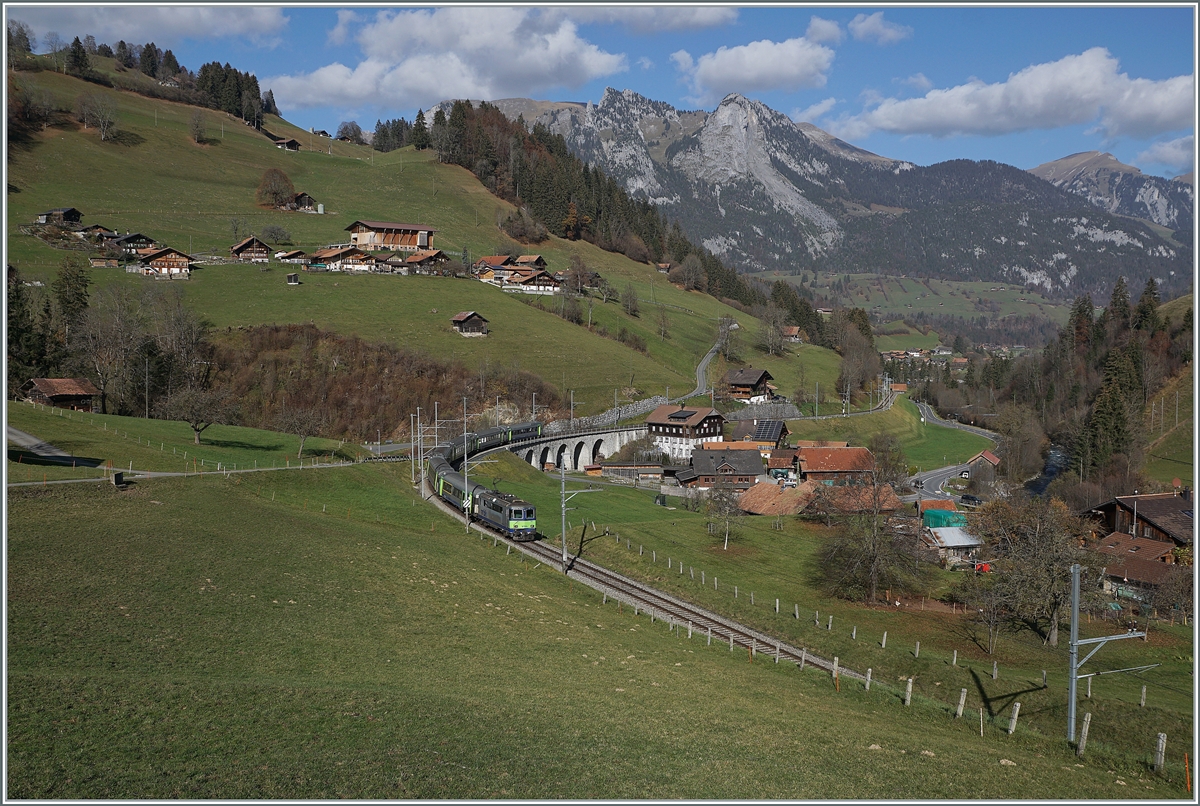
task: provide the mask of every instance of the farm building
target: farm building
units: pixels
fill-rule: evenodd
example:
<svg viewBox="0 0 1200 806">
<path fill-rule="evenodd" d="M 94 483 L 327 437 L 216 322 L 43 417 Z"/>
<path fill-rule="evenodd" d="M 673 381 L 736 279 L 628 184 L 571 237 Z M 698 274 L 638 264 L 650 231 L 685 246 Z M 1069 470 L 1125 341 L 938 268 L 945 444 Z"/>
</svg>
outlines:
<svg viewBox="0 0 1200 806">
<path fill-rule="evenodd" d="M 124 235 L 115 235 L 115 237 L 105 239 L 105 246 L 125 253 L 132 256 L 137 255 L 139 251 L 155 247 L 156 242 L 152 239 L 139 233 L 132 233 L 128 232 Z"/>
<path fill-rule="evenodd" d="M 656 408 L 646 419 L 648 435 L 652 437 L 656 446 L 674 459 L 686 460 L 690 457 L 693 449 L 702 443 L 710 441 L 722 442 L 722 429 L 725 419 L 716 409 L 705 407 L 686 408 L 674 405 L 664 405 Z"/>
<path fill-rule="evenodd" d="M 727 392 L 732 398 L 746 402 L 761 402 L 770 399 L 775 389 L 769 382 L 774 378 L 765 370 L 747 367 L 739 369 L 732 369 L 727 372 L 724 379 Z"/>
<path fill-rule="evenodd" d="M 80 223 L 83 214 L 75 208 L 71 207 L 65 208 L 56 208 L 37 214 L 36 223 L 41 224 L 54 224 L 59 225 Z"/>
<path fill-rule="evenodd" d="M 161 249 L 149 250 L 141 254 L 139 260 L 144 275 L 164 279 L 188 279 L 194 258 L 173 248 L 167 247 Z"/>
<path fill-rule="evenodd" d="M 691 467 L 675 474 L 681 485 L 703 489 L 711 488 L 722 480 L 737 489 L 747 489 L 757 484 L 757 477 L 764 472 L 762 457 L 757 450 L 727 449 L 718 450 L 694 450 L 691 456 Z"/>
<path fill-rule="evenodd" d="M 393 251 L 413 252 L 432 249 L 434 232 L 438 231 L 428 226 L 414 224 L 357 220 L 345 228 L 350 234 L 350 244 L 366 251 L 388 250 Z"/>
<path fill-rule="evenodd" d="M 1121 597 L 1144 599 L 1177 568 L 1183 568 L 1175 563 L 1174 547 L 1171 543 L 1114 532 L 1100 540 L 1095 549 L 1105 560 L 1103 589 L 1109 594 Z"/>
<path fill-rule="evenodd" d="M 299 192 L 292 199 L 280 206 L 282 209 L 311 212 L 317 210 L 318 205 L 314 198 L 309 194 L 305 192 Z"/>
<path fill-rule="evenodd" d="M 35 378 L 27 382 L 22 390 L 29 401 L 34 403 L 78 411 L 95 411 L 95 401 L 101 392 L 86 378 Z"/>
<path fill-rule="evenodd" d="M 474 311 L 465 311 L 457 314 L 451 318 L 452 325 L 456 331 L 465 336 L 486 336 L 488 332 L 488 320 L 481 315 Z"/>
<path fill-rule="evenodd" d="M 1194 507 L 1191 491 L 1186 487 L 1174 493 L 1163 493 L 1120 496 L 1089 510 L 1088 514 L 1100 520 L 1103 529 L 1110 533 L 1126 533 L 1137 537 L 1164 542 L 1176 547 L 1192 546 L 1194 530 Z"/>
<path fill-rule="evenodd" d="M 285 251 L 281 250 L 276 252 L 274 256 L 276 260 L 286 263 L 300 264 L 306 262 L 307 256 L 302 250 L 293 250 Z"/>
<path fill-rule="evenodd" d="M 552 295 L 557 293 L 561 285 L 557 280 L 544 270 L 515 271 L 506 277 L 500 279 L 500 285 L 503 290 L 511 292 L 540 295 Z"/>
<path fill-rule="evenodd" d="M 254 236 L 250 236 L 230 247 L 231 258 L 245 262 L 268 263 L 271 252 L 267 244 Z"/>
<path fill-rule="evenodd" d="M 733 441 L 752 443 L 765 457 L 773 450 L 785 447 L 787 438 L 791 434 L 783 420 L 752 419 L 748 420 L 737 421 L 732 434 Z"/>
<path fill-rule="evenodd" d="M 285 139 L 278 139 L 274 141 L 276 146 L 281 149 L 288 151 L 299 152 L 301 143 L 293 138 L 287 138 Z"/>
<path fill-rule="evenodd" d="M 89 264 L 91 268 L 119 268 L 119 262 L 117 258 L 103 257 L 89 257 Z"/>
<path fill-rule="evenodd" d="M 547 264 L 541 255 L 521 255 L 511 262 L 516 266 L 524 268 L 547 269 Z"/>
<path fill-rule="evenodd" d="M 314 251 L 309 254 L 306 263 L 308 270 L 323 271 L 368 271 L 374 268 L 374 258 L 356 247 L 333 247 Z"/>
<path fill-rule="evenodd" d="M 414 253 L 404 258 L 403 262 L 409 274 L 415 273 L 420 274 L 432 273 L 438 267 L 448 263 L 450 258 L 441 250 L 422 250 Z"/>
<path fill-rule="evenodd" d="M 989 450 L 984 450 L 969 459 L 967 463 L 969 467 L 968 471 L 970 479 L 983 483 L 989 484 L 995 482 L 1000 459 Z"/>
<path fill-rule="evenodd" d="M 841 448 L 798 448 L 798 474 L 801 479 L 821 482 L 827 485 L 844 485 L 867 484 L 872 480 L 874 468 L 874 457 L 868 449 L 860 447 L 845 447 Z"/>
</svg>

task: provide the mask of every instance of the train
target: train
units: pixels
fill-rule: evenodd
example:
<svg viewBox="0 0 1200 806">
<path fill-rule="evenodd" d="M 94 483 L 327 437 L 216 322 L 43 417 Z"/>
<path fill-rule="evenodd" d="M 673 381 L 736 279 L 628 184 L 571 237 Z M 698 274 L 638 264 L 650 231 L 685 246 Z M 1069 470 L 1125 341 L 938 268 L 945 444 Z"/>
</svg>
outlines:
<svg viewBox="0 0 1200 806">
<path fill-rule="evenodd" d="M 516 539 L 535 539 L 537 535 L 536 510 L 534 505 L 511 494 L 499 492 L 470 480 L 455 468 L 471 456 L 483 451 L 542 436 L 543 423 L 535 421 L 499 427 L 476 433 L 467 433 L 462 437 L 435 447 L 428 464 L 430 481 L 437 495 L 463 513 L 467 518 L 479 520 L 504 535 Z"/>
</svg>

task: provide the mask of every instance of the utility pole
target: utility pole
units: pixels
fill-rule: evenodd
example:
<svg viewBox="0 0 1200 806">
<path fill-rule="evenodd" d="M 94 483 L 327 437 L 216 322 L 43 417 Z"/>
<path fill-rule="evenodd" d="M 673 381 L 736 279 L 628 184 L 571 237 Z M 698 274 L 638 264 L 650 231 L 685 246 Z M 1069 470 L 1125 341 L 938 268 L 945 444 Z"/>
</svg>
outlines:
<svg viewBox="0 0 1200 806">
<path fill-rule="evenodd" d="M 464 499 L 463 504 L 466 532 L 469 535 L 471 518 L 471 492 L 468 480 L 468 461 L 467 426 L 467 398 L 463 395 L 463 456 L 462 469 L 464 481 Z"/>
<path fill-rule="evenodd" d="M 560 476 L 560 499 L 561 521 L 562 568 L 564 574 L 568 573 L 569 567 L 569 560 L 566 539 L 566 521 L 565 514 L 567 510 L 566 503 L 577 494 L 595 492 L 601 492 L 601 488 L 593 488 L 572 491 L 569 496 L 565 489 L 565 454 L 564 461 L 559 464 Z"/>
<path fill-rule="evenodd" d="M 409 447 L 410 451 L 410 481 L 415 484 L 416 478 L 416 467 L 415 434 L 414 415 L 410 412 L 410 443 Z"/>
<path fill-rule="evenodd" d="M 814 401 L 814 418 L 819 417 L 819 381 L 815 382 L 816 389 Z"/>
</svg>

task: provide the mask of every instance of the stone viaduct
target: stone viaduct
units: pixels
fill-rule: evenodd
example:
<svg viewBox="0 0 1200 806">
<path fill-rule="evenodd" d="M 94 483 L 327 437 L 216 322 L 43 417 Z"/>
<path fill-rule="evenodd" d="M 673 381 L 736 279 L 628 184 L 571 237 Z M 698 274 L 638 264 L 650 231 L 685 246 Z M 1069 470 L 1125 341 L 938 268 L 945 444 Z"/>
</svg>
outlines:
<svg viewBox="0 0 1200 806">
<path fill-rule="evenodd" d="M 547 463 L 553 463 L 557 467 L 565 466 L 567 470 L 582 470 L 584 466 L 598 463 L 601 459 L 611 456 L 627 444 L 647 435 L 647 426 L 643 423 L 639 424 L 545 436 L 506 447 L 536 468 L 543 469 Z"/>
</svg>

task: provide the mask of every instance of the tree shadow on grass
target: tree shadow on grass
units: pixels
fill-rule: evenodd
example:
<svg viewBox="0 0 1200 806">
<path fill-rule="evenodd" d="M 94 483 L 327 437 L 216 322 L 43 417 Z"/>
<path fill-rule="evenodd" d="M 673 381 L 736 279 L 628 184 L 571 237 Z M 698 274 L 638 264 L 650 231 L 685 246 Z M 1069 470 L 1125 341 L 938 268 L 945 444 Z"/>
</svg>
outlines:
<svg viewBox="0 0 1200 806">
<path fill-rule="evenodd" d="M 226 440 L 210 438 L 202 438 L 202 444 L 212 447 L 232 449 L 239 449 L 253 451 L 279 451 L 285 448 L 284 443 L 262 444 L 254 444 L 240 440 Z"/>
<path fill-rule="evenodd" d="M 1017 698 L 1028 693 L 1040 692 L 1044 690 L 1040 685 L 1005 693 L 988 696 L 983 680 L 975 669 L 971 667 L 970 674 L 982 702 L 989 716 L 993 717 L 1010 707 Z"/>
<path fill-rule="evenodd" d="M 66 467 L 86 467 L 93 468 L 101 466 L 106 460 L 98 458 L 70 456 L 42 455 L 19 449 L 8 448 L 8 459 L 13 462 L 26 465 Z"/>
</svg>

